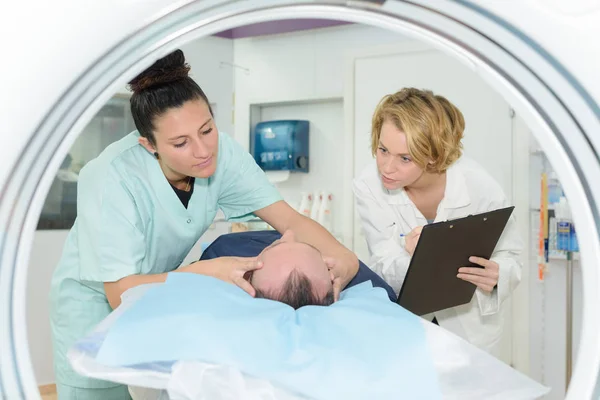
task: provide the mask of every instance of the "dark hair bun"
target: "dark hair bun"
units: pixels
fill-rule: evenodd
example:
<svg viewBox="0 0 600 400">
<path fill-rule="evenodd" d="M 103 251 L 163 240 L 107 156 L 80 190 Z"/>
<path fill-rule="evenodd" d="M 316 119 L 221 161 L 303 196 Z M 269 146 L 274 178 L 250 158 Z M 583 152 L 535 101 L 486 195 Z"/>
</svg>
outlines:
<svg viewBox="0 0 600 400">
<path fill-rule="evenodd" d="M 184 53 L 179 49 L 160 59 L 129 82 L 129 87 L 134 93 L 138 93 L 153 86 L 162 85 L 188 77 L 190 67 L 185 61 Z"/>
</svg>

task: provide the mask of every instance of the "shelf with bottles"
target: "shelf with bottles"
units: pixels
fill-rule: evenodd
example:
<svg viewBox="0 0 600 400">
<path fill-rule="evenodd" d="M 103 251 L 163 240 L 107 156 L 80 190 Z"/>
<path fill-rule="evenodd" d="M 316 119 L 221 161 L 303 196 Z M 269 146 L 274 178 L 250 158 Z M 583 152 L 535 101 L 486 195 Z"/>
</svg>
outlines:
<svg viewBox="0 0 600 400">
<path fill-rule="evenodd" d="M 547 261 L 552 260 L 566 260 L 569 255 L 573 255 L 574 259 L 578 259 L 579 246 L 577 239 L 576 230 L 572 219 L 571 212 L 568 202 L 559 184 L 557 179 L 553 178 L 546 180 L 542 177 L 542 183 L 546 183 L 546 188 L 543 192 L 541 200 L 540 208 L 532 208 L 531 211 L 533 219 L 532 221 L 535 227 L 536 221 L 540 222 L 540 226 L 546 225 L 545 230 L 544 249 L 539 251 L 543 251 L 546 256 Z M 541 233 L 537 229 L 535 235 L 539 238 Z M 542 215 L 541 210 L 546 209 L 546 214 Z M 541 243 L 538 238 L 535 244 Z M 548 197 L 544 200 L 544 194 Z"/>
<path fill-rule="evenodd" d="M 313 220 L 322 226 L 333 236 L 342 243 L 344 243 L 342 234 L 333 229 L 331 210 L 331 206 L 333 199 L 332 194 L 322 191 L 315 191 L 310 193 L 306 192 L 301 192 L 302 200 L 297 208 L 298 212 Z M 271 230 L 275 229 L 266 222 L 259 218 L 253 218 L 249 220 L 241 222 L 234 222 L 228 221 L 222 211 L 218 210 L 209 229 L 216 229 L 217 223 L 221 228 L 224 224 L 229 225 L 228 230 L 232 233 L 238 232 Z"/>
<path fill-rule="evenodd" d="M 302 192 L 300 203 L 297 208 L 297 211 L 301 214 L 317 222 L 331 233 L 333 231 L 332 210 L 333 200 L 333 196 L 331 193 L 323 191 L 314 191 L 312 192 Z"/>
<path fill-rule="evenodd" d="M 549 219 L 548 245 L 547 254 L 548 252 L 547 261 L 562 261 L 567 260 L 567 253 L 570 252 L 575 260 L 579 260 L 579 249 L 576 234 L 573 225 L 565 225 L 557 220 L 553 215 Z M 532 210 L 532 212 L 539 213 L 539 210 Z"/>
</svg>

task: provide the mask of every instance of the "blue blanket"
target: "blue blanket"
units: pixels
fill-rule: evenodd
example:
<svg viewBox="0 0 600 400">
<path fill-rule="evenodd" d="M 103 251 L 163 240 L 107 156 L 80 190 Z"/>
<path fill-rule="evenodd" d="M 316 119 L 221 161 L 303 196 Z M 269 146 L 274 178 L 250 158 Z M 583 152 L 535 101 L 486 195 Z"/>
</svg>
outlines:
<svg viewBox="0 0 600 400">
<path fill-rule="evenodd" d="M 437 377 L 427 345 L 422 324 L 418 317 L 389 301 L 386 291 L 366 282 L 343 291 L 340 300 L 329 307 L 309 306 L 296 310 L 280 302 L 253 298 L 237 287 L 211 277 L 184 273 L 170 273 L 165 284 L 151 288 L 113 324 L 97 354 L 96 361 L 109 366 L 129 366 L 147 363 L 191 360 L 232 366 L 249 375 L 265 379 L 282 388 L 315 399 L 388 399 L 397 398 L 434 400 L 441 398 Z"/>
</svg>

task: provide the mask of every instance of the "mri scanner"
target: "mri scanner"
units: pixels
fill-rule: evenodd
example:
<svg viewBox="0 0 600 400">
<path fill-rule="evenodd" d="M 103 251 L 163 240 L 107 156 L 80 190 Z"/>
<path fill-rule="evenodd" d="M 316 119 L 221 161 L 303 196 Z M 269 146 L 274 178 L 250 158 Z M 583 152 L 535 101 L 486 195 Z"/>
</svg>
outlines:
<svg viewBox="0 0 600 400">
<path fill-rule="evenodd" d="M 0 19 L 1 78 L 0 209 L 0 399 L 39 398 L 29 354 L 25 320 L 26 275 L 37 271 L 27 269 L 34 234 L 43 203 L 60 163 L 82 129 L 114 92 L 155 59 L 188 41 L 241 25 L 285 18 L 331 18 L 381 27 L 423 40 L 457 58 L 483 78 L 505 98 L 526 122 L 552 163 L 568 195 L 580 239 L 583 280 L 583 321 L 580 345 L 567 398 L 580 400 L 600 398 L 600 270 L 600 78 L 600 49 L 596 43 L 600 33 L 600 2 L 593 0 L 376 0 L 368 1 L 246 0 L 114 0 L 87 2 L 73 0 L 35 1 L 4 3 Z"/>
</svg>

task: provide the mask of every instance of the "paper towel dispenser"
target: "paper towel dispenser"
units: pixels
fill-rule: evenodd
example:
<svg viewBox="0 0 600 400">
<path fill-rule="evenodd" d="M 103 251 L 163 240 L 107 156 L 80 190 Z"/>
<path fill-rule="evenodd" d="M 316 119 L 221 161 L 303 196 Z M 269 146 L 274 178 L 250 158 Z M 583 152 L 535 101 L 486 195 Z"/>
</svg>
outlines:
<svg viewBox="0 0 600 400">
<path fill-rule="evenodd" d="M 275 121 L 265 121 L 257 124 L 252 135 L 250 135 L 250 150 L 257 164 L 265 171 L 274 171 L 309 172 L 309 121 L 303 120 L 279 120 Z"/>
</svg>

